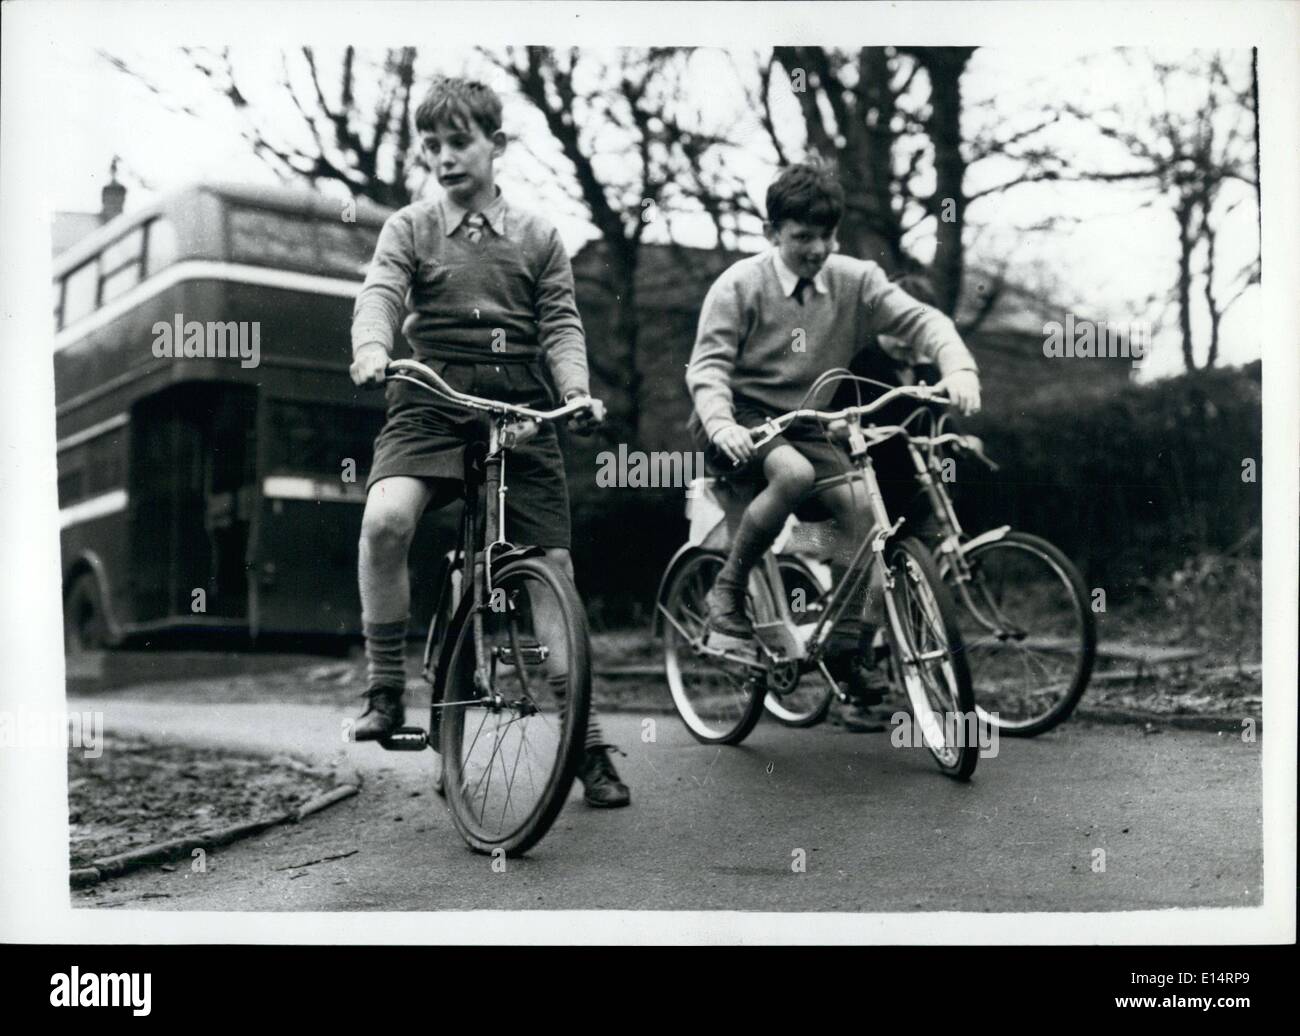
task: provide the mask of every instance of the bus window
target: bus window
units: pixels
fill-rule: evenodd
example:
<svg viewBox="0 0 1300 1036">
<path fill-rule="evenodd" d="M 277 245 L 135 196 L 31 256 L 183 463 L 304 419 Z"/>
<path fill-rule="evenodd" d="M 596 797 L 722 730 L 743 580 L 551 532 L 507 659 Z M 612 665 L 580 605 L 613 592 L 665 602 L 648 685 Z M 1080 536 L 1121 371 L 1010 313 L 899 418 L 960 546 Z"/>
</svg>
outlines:
<svg viewBox="0 0 1300 1036">
<path fill-rule="evenodd" d="M 92 259 L 66 276 L 65 280 L 62 319 L 62 326 L 66 327 L 94 312 L 97 306 L 98 278 L 98 269 L 96 260 Z"/>
<path fill-rule="evenodd" d="M 320 246 L 320 261 L 323 272 L 354 277 L 364 272 L 373 255 L 378 236 L 377 228 L 342 222 L 336 223 L 319 224 Z"/>
<path fill-rule="evenodd" d="M 138 227 L 104 249 L 100 259 L 101 278 L 100 299 L 101 304 L 108 302 L 134 287 L 141 280 L 141 262 L 143 250 L 144 232 L 142 227 Z"/>
<path fill-rule="evenodd" d="M 130 262 L 138 261 L 142 251 L 143 239 L 143 228 L 137 227 L 101 251 L 101 269 L 111 274 Z"/>
<path fill-rule="evenodd" d="M 125 482 L 124 456 L 125 436 L 121 432 L 99 436 L 85 444 L 85 458 L 86 470 L 85 493 L 92 496 L 120 488 Z"/>
<path fill-rule="evenodd" d="M 146 267 L 145 276 L 150 277 L 174 263 L 178 254 L 178 244 L 175 226 L 167 218 L 158 218 L 148 224 L 148 245 L 146 253 Z"/>
<path fill-rule="evenodd" d="M 315 225 L 312 221 L 283 213 L 232 206 L 228 211 L 229 252 L 233 260 L 277 266 L 313 267 L 316 263 Z"/>
<path fill-rule="evenodd" d="M 267 446 L 267 471 L 297 471 L 341 478 L 345 470 L 344 461 L 351 460 L 359 482 L 363 483 L 370 463 L 374 439 L 382 423 L 383 415 L 380 411 L 345 406 L 272 400 L 270 404 Z"/>
</svg>

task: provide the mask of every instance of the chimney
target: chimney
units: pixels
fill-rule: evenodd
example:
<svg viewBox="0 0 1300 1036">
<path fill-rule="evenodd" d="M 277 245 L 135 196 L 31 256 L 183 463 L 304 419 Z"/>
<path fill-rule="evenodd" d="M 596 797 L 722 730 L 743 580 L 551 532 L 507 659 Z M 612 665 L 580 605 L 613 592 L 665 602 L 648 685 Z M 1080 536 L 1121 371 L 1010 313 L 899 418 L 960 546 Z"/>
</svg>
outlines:
<svg viewBox="0 0 1300 1036">
<path fill-rule="evenodd" d="M 100 220 L 101 224 L 106 223 L 122 213 L 127 189 L 117 181 L 117 174 L 118 157 L 114 155 L 110 165 L 110 183 L 103 187 L 101 193 L 101 207 Z"/>
</svg>

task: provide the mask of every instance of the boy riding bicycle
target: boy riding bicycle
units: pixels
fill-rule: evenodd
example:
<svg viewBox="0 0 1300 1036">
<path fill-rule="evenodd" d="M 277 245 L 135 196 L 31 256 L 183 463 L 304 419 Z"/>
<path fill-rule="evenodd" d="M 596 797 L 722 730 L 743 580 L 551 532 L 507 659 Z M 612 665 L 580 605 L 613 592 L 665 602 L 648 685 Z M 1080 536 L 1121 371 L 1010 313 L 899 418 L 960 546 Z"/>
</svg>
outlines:
<svg viewBox="0 0 1300 1036">
<path fill-rule="evenodd" d="M 832 571 L 838 582 L 859 543 L 873 531 L 865 494 L 855 478 L 822 483 L 849 470 L 847 449 L 828 440 L 817 425 L 794 425 L 755 451 L 750 431 L 778 413 L 801 408 L 827 408 L 835 389 L 833 383 L 812 394 L 813 383 L 828 370 L 848 367 L 857 351 L 881 335 L 897 342 L 916 361 L 936 364 L 948 395 L 964 414 L 976 413 L 980 405 L 977 366 L 949 318 L 892 284 L 877 264 L 833 253 L 836 229 L 844 211 L 843 193 L 831 170 L 819 164 L 796 164 L 783 169 L 767 190 L 765 232 L 773 248 L 737 262 L 719 277 L 706 296 L 686 379 L 694 404 L 692 430 L 710 459 L 727 462 L 757 479 L 762 487 L 744 512 L 726 560 L 707 599 L 709 628 L 728 637 L 749 638 L 754 634 L 744 606 L 749 573 L 771 546 L 794 509 L 812 495 L 832 515 L 837 533 Z M 836 631 L 831 649 L 872 662 L 871 639 L 884 618 L 879 570 L 846 614 L 852 618 Z"/>
<path fill-rule="evenodd" d="M 565 402 L 588 395 L 586 344 L 574 298 L 571 266 L 553 225 L 508 203 L 496 185 L 494 163 L 505 149 L 500 100 L 487 85 L 460 79 L 437 79 L 416 112 L 416 131 L 445 196 L 405 206 L 386 221 L 353 313 L 351 377 L 357 385 L 382 382 L 399 323 L 416 357 L 462 392 L 543 409 L 554 403 L 541 363 Z M 375 443 L 359 546 L 359 580 L 368 669 L 368 707 L 352 730 L 355 740 L 384 740 L 404 723 L 405 653 L 410 594 L 407 560 L 416 525 L 426 507 L 440 508 L 463 495 L 465 446 L 477 435 L 478 423 L 462 411 L 397 381 L 387 386 L 388 417 Z M 547 424 L 512 454 L 506 517 L 517 541 L 542 548 L 550 562 L 572 577 L 569 509 L 563 462 L 554 426 Z M 590 806 L 626 806 L 631 798 L 609 759 L 608 748 L 593 712 L 579 775 Z M 576 430 L 587 430 L 602 418 L 594 400 L 587 416 L 574 419 Z M 566 685 L 565 672 L 547 675 L 558 688 Z"/>
</svg>

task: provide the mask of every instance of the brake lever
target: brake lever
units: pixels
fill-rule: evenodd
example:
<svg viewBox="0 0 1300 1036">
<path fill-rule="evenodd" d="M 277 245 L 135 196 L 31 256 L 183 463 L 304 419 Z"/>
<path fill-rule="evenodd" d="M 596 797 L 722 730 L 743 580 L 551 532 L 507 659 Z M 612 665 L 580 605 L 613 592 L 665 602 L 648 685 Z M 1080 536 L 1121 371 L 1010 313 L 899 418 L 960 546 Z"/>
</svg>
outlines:
<svg viewBox="0 0 1300 1036">
<path fill-rule="evenodd" d="M 982 441 L 978 436 L 968 435 L 962 437 L 962 443 L 966 450 L 971 453 L 991 470 L 996 471 L 1000 470 L 1000 466 L 986 455 Z"/>
</svg>

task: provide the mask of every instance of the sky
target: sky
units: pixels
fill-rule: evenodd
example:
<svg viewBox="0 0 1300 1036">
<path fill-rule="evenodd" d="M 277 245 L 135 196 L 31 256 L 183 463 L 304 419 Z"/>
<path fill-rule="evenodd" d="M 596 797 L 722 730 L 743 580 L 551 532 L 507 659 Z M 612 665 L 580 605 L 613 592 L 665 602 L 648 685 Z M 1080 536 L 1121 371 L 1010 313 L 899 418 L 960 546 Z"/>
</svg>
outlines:
<svg viewBox="0 0 1300 1036">
<path fill-rule="evenodd" d="M 121 156 L 120 177 L 128 187 L 128 210 L 152 195 L 203 178 L 270 182 L 274 177 L 240 138 L 241 120 L 174 47 L 143 45 L 112 50 L 144 73 L 162 92 L 157 94 L 115 68 L 92 46 L 68 46 L 57 51 L 59 95 L 48 99 L 67 130 L 48 137 L 46 190 L 52 210 L 97 210 L 111 155 Z M 1025 186 L 978 201 L 968 212 L 968 257 L 972 263 L 994 266 L 1007 262 L 1011 279 L 1060 300 L 1063 312 L 1126 323 L 1147 319 L 1157 326 L 1155 354 L 1140 375 L 1144 379 L 1181 371 L 1175 310 L 1148 302 L 1173 288 L 1177 259 L 1176 226 L 1167 201 L 1146 190 L 1099 184 L 1044 184 Z M 1060 54 L 1056 49 L 979 49 L 962 79 L 966 132 L 985 129 L 1003 137 L 1039 119 L 1045 99 L 1097 110 L 1113 105 L 1121 122 L 1135 120 L 1160 98 L 1153 92 L 1149 51 Z M 502 164 L 502 183 L 553 218 L 572 254 L 595 232 L 557 184 L 549 184 L 530 152 L 556 159 L 556 146 L 523 98 L 506 96 L 506 128 L 519 139 Z M 687 92 L 706 118 L 723 128 L 750 118 L 733 69 L 753 67 L 750 52 L 701 51 L 693 60 Z M 277 85 L 282 67 L 279 49 L 251 44 L 235 49 L 242 89 L 264 110 L 271 129 L 282 132 L 298 123 Z M 1231 187 L 1224 203 L 1238 202 L 1219 234 L 1219 270 L 1234 273 L 1254 256 L 1258 238 L 1253 187 Z M 1260 356 L 1257 290 L 1250 289 L 1223 320 L 1220 363 L 1244 363 Z M 1125 155 L 1099 138 L 1094 127 L 1065 120 L 1044 135 L 1044 143 L 1107 170 L 1130 167 Z M 482 75 L 504 88 L 503 76 L 474 51 L 425 49 L 416 72 L 423 77 L 435 70 Z M 742 156 L 738 170 L 758 203 L 773 172 L 770 150 L 756 137 L 753 153 Z M 784 95 L 776 106 L 777 129 L 796 154 L 803 136 L 794 98 Z M 684 243 L 709 247 L 715 238 L 707 220 L 675 219 L 672 233 Z M 967 193 L 1001 182 L 1008 170 L 986 161 L 969 167 Z M 934 245 L 925 228 L 908 241 L 920 259 L 930 259 Z M 1225 55 L 1238 76 L 1248 70 L 1249 54 L 1240 50 Z M 1200 90 L 1193 80 L 1172 106 L 1194 103 Z M 1194 327 L 1200 351 L 1205 346 L 1204 318 L 1200 313 Z M 1028 230 L 1054 216 L 1059 224 L 1048 232 Z M 616 151 L 599 159 L 616 167 L 624 158 Z M 198 117 L 179 110 L 183 104 L 196 110 Z"/>
</svg>

